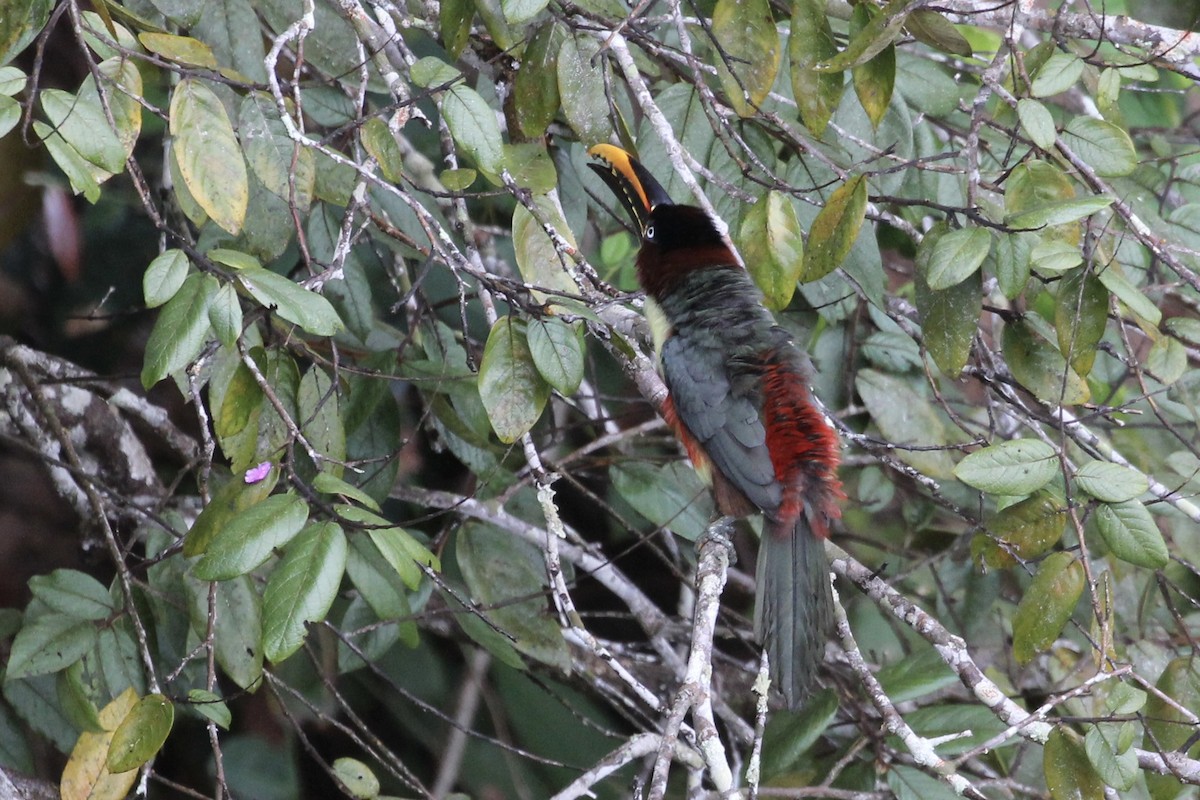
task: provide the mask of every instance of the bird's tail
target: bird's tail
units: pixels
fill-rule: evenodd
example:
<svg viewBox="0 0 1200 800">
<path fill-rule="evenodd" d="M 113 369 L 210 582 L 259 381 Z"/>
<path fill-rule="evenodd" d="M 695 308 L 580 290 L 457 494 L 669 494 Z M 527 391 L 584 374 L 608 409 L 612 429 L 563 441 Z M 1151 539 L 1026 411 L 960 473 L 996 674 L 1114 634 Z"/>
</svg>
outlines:
<svg viewBox="0 0 1200 800">
<path fill-rule="evenodd" d="M 794 527 L 782 527 L 766 522 L 758 557 L 755 632 L 768 653 L 772 682 L 782 694 L 789 708 L 797 708 L 812 689 L 817 669 L 823 660 L 825 646 L 833 621 L 833 603 L 829 579 L 829 565 L 822 542 L 814 534 L 802 513 Z"/>
</svg>

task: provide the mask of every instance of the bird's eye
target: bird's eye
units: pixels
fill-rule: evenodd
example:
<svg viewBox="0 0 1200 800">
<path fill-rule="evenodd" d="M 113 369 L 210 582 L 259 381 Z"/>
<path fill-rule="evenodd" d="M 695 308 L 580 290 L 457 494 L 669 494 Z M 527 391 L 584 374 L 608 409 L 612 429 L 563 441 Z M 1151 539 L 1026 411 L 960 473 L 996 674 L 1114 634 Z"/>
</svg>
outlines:
<svg viewBox="0 0 1200 800">
<path fill-rule="evenodd" d="M 645 230 L 644 237 L 647 240 L 653 240 L 655 236 L 655 230 L 653 225 L 649 225 Z"/>
</svg>

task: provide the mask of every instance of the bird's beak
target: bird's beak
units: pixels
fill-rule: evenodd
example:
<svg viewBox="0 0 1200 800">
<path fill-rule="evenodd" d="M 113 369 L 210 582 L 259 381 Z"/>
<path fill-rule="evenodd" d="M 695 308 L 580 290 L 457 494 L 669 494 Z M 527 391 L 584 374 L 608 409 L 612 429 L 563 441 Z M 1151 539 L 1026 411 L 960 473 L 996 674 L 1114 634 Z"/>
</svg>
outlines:
<svg viewBox="0 0 1200 800">
<path fill-rule="evenodd" d="M 597 144 L 589 150 L 589 154 L 601 160 L 603 164 L 587 164 L 610 188 L 630 214 L 640 233 L 644 233 L 649 222 L 650 212 L 659 205 L 671 205 L 672 201 L 666 191 L 641 164 L 623 149 L 607 144 Z"/>
</svg>

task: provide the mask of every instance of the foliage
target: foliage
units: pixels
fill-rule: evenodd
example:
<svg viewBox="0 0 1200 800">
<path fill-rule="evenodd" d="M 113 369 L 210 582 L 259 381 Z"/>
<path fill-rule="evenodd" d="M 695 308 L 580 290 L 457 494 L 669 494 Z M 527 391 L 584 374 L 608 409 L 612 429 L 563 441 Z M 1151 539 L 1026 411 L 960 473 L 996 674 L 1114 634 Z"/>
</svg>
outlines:
<svg viewBox="0 0 1200 800">
<path fill-rule="evenodd" d="M 1061 16 L 1015 4 L 731 0 L 628 8 L 608 0 L 441 0 L 441 4 L 269 0 L 122 0 L 93 6 L 23 0 L 0 20 L 0 136 L 20 137 L 54 167 L 38 179 L 68 188 L 94 210 L 135 207 L 152 225 L 158 256 L 135 264 L 146 318 L 139 383 L 188 403 L 172 423 L 144 398 L 58 358 L 4 341 L 5 435 L 38 451 L 106 563 L 92 573 L 64 568 L 33 578 L 25 608 L 0 615 L 8 651 L 0 710 L 0 766 L 23 773 L 46 770 L 45 745 L 71 756 L 60 776 L 64 797 L 124 797 L 140 767 L 158 796 L 182 784 L 206 796 L 512 796 L 627 796 L 631 780 L 677 797 L 693 786 L 827 787 L 839 797 L 1101 797 L 1109 786 L 1124 796 L 1172 800 L 1200 782 L 1194 730 L 1200 707 L 1192 628 L 1199 618 L 1198 398 L 1200 193 L 1193 121 L 1196 44 L 1183 33 L 1065 3 Z M 780 322 L 812 353 L 814 390 L 843 435 L 846 502 L 832 552 L 852 638 L 830 644 L 823 690 L 799 712 L 775 710 L 756 728 L 751 525 L 742 532 L 710 650 L 716 727 L 660 749 L 692 636 L 694 550 L 713 514 L 706 491 L 651 408 L 663 399 L 631 269 L 634 247 L 585 153 L 597 141 L 630 147 L 679 201 L 702 204 L 723 219 Z M 70 41 L 84 69 L 72 86 L 50 86 L 36 58 L 52 35 Z M 98 418 L 123 436 L 90 436 Z"/>
</svg>

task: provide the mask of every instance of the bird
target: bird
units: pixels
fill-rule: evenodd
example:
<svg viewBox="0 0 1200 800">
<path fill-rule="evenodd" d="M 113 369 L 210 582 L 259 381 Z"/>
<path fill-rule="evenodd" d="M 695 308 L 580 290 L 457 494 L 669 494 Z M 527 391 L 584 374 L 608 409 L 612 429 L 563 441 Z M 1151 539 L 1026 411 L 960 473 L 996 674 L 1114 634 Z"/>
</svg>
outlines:
<svg viewBox="0 0 1200 800">
<path fill-rule="evenodd" d="M 814 403 L 809 387 L 812 374 L 809 360 L 763 304 L 763 297 L 720 224 L 701 207 L 674 203 L 664 187 L 628 151 L 606 143 L 591 147 L 589 167 L 604 181 L 631 216 L 641 240 L 635 263 L 637 279 L 646 296 L 648 315 L 665 321 L 665 331 L 656 333 L 659 366 L 668 394 L 660 413 L 684 447 L 694 467 L 711 486 L 718 513 L 741 518 L 760 511 L 764 519 L 756 571 L 755 637 L 767 654 L 771 680 L 790 709 L 799 708 L 812 691 L 834 618 L 828 559 L 822 543 L 841 514 L 839 503 L 845 496 L 838 478 L 839 444 L 837 433 Z"/>
</svg>

